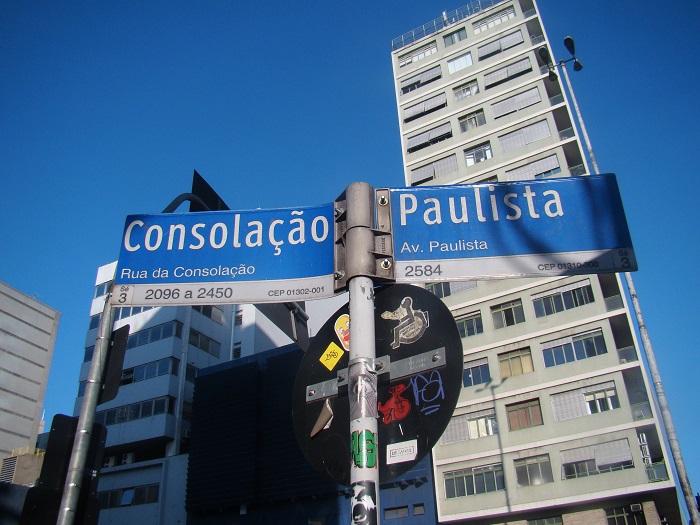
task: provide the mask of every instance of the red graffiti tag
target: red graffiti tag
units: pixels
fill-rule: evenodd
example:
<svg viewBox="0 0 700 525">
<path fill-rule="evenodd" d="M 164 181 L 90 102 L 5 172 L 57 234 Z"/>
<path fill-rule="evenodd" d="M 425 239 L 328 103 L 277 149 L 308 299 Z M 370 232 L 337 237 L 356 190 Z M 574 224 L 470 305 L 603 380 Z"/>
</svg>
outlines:
<svg viewBox="0 0 700 525">
<path fill-rule="evenodd" d="M 385 404 L 380 402 L 378 404 L 378 409 L 383 415 L 382 423 L 388 424 L 394 421 L 404 419 L 409 413 L 411 409 L 411 406 L 409 401 L 401 396 L 402 392 L 407 388 L 405 384 L 400 384 L 388 389 L 392 396 Z"/>
</svg>

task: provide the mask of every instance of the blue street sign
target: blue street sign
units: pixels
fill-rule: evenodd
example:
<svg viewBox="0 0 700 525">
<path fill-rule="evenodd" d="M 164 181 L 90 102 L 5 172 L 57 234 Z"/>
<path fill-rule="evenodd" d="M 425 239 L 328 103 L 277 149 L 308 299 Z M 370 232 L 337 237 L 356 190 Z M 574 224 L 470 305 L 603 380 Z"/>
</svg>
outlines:
<svg viewBox="0 0 700 525">
<path fill-rule="evenodd" d="M 179 214 L 135 215 L 127 217 L 115 280 L 116 289 L 111 302 L 122 305 L 207 304 L 245 302 L 280 302 L 322 298 L 334 295 L 333 285 L 334 207 L 332 203 L 327 205 L 271 210 L 228 211 Z"/>
<path fill-rule="evenodd" d="M 514 182 L 390 189 L 396 280 L 400 282 L 420 282 L 482 278 L 585 274 L 636 270 L 637 266 L 615 175 L 600 175 Z"/>
</svg>

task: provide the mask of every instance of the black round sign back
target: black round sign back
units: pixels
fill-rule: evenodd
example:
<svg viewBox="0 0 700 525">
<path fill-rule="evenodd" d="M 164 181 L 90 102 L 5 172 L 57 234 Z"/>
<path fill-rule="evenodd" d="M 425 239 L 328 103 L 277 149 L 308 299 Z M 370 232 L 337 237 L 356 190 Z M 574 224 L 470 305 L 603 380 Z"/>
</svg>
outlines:
<svg viewBox="0 0 700 525">
<path fill-rule="evenodd" d="M 463 357 L 461 339 L 452 314 L 439 298 L 421 287 L 399 284 L 376 289 L 375 301 L 376 360 L 378 371 L 377 401 L 378 409 L 378 462 L 380 483 L 388 482 L 411 468 L 429 452 L 443 433 L 454 411 L 462 385 Z M 320 472 L 340 484 L 350 485 L 351 448 L 347 378 L 349 351 L 349 312 L 347 304 L 333 314 L 317 335 L 302 360 L 293 391 L 293 421 L 298 442 L 308 461 Z"/>
</svg>

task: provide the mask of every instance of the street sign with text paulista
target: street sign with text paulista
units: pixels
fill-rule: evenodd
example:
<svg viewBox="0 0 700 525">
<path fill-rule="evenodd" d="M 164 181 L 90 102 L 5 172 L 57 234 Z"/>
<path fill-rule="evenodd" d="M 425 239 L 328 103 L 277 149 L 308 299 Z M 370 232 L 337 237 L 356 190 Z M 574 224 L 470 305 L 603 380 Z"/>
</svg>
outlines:
<svg viewBox="0 0 700 525">
<path fill-rule="evenodd" d="M 567 275 L 635 271 L 637 266 L 615 176 L 609 174 L 589 176 L 512 182 L 377 190 L 380 203 L 390 204 L 396 282 L 425 282 L 461 279 Z"/>
</svg>

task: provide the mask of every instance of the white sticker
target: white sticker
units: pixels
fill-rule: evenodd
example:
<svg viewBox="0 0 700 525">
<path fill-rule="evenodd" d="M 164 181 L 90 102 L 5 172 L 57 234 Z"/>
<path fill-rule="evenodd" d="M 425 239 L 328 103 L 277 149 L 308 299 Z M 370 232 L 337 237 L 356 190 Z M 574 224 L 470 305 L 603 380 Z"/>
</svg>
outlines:
<svg viewBox="0 0 700 525">
<path fill-rule="evenodd" d="M 414 460 L 417 456 L 417 439 L 408 441 L 387 445 L 386 450 L 386 462 L 388 465 L 410 461 Z"/>
</svg>

